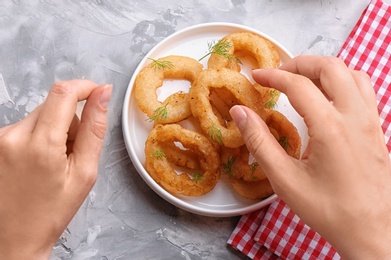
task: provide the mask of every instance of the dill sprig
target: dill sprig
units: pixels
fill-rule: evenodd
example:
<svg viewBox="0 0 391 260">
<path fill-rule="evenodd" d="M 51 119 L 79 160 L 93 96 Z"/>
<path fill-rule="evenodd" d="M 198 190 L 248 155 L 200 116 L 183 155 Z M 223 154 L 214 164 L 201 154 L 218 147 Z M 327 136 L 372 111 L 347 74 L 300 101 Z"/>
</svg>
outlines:
<svg viewBox="0 0 391 260">
<path fill-rule="evenodd" d="M 198 183 L 198 181 L 202 179 L 203 175 L 199 173 L 195 173 L 191 175 L 192 179 L 197 183 Z"/>
<path fill-rule="evenodd" d="M 174 67 L 174 66 L 172 62 L 171 61 L 163 60 L 158 60 L 151 58 L 147 58 L 150 59 L 152 61 L 150 65 L 152 67 L 150 68 L 169 69 Z"/>
<path fill-rule="evenodd" d="M 285 136 L 281 136 L 278 141 L 285 151 L 286 149 L 287 151 L 287 149 L 289 146 L 288 138 Z"/>
<path fill-rule="evenodd" d="M 167 106 L 169 103 L 168 101 L 166 104 L 154 110 L 153 116 L 148 118 L 147 120 L 151 122 L 156 120 L 160 118 L 162 119 L 166 119 L 168 117 L 168 113 Z"/>
<path fill-rule="evenodd" d="M 221 130 L 216 127 L 216 126 L 214 122 L 212 120 L 212 126 L 208 129 L 208 133 L 210 137 L 220 145 L 224 144 L 223 143 Z"/>
<path fill-rule="evenodd" d="M 166 156 L 163 150 L 162 149 L 158 149 L 152 153 L 152 156 L 156 157 L 158 159 L 162 159 L 166 157 Z"/>
<path fill-rule="evenodd" d="M 254 175 L 255 170 L 259 167 L 259 166 L 258 162 L 253 162 L 253 163 L 249 165 L 249 166 L 251 173 L 251 177 L 253 180 L 257 180 L 258 178 L 255 176 Z"/>
<path fill-rule="evenodd" d="M 223 166 L 223 173 L 225 174 L 229 174 L 227 175 L 232 176 L 232 172 L 233 168 L 232 170 L 233 164 L 234 164 L 236 160 L 236 156 L 232 156 L 228 159 L 227 163 L 223 163 L 222 168 Z"/>
<path fill-rule="evenodd" d="M 200 61 L 205 58 L 209 55 L 214 54 L 220 55 L 226 58 L 230 61 L 235 61 L 241 64 L 243 63 L 238 59 L 238 58 L 233 55 L 229 53 L 229 48 L 230 48 L 234 45 L 228 41 L 224 39 L 221 39 L 216 42 L 214 42 L 216 41 L 208 42 L 208 53 L 206 54 L 197 61 Z"/>
<path fill-rule="evenodd" d="M 279 91 L 273 89 L 269 91 L 270 95 L 270 100 L 268 101 L 264 104 L 264 108 L 271 109 L 273 109 L 276 105 L 276 100 L 275 100 L 278 95 L 279 95 Z"/>
</svg>

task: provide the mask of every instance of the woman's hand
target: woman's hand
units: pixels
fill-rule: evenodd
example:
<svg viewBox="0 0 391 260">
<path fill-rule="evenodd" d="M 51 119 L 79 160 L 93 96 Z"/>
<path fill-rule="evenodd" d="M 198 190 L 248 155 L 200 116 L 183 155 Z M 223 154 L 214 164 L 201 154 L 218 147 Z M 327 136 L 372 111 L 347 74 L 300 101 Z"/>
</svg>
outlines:
<svg viewBox="0 0 391 260">
<path fill-rule="evenodd" d="M 248 147 L 267 175 L 275 191 L 302 220 L 332 244 L 344 259 L 378 259 L 391 258 L 391 171 L 389 154 L 385 146 L 384 137 L 379 120 L 375 95 L 369 77 L 361 72 L 350 70 L 340 59 L 328 57 L 301 56 L 287 62 L 278 69 L 255 70 L 252 77 L 262 85 L 274 88 L 286 94 L 293 106 L 303 118 L 308 128 L 309 142 L 300 161 L 289 157 L 269 132 L 267 127 L 254 112 L 245 107 L 236 106 L 231 109 L 231 114 L 242 133 Z"/>
<path fill-rule="evenodd" d="M 98 162 L 106 129 L 106 113 L 112 87 L 108 85 L 99 86 L 89 80 L 76 80 L 55 83 L 45 102 L 37 108 L 23 120 L 15 124 L 0 129 L 0 259 L 41 259 L 49 257 L 52 247 L 60 236 L 79 208 L 93 186 L 97 177 Z M 79 123 L 75 113 L 78 101 L 87 100 Z"/>
</svg>

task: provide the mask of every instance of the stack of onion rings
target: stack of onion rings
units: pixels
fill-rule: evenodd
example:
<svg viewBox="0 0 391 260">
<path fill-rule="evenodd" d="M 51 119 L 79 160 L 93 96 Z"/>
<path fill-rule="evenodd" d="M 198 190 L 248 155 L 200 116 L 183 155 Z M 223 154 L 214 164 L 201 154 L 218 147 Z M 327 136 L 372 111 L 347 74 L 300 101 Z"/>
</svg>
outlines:
<svg viewBox="0 0 391 260">
<path fill-rule="evenodd" d="M 145 142 L 146 170 L 155 181 L 170 193 L 191 196 L 201 196 L 212 190 L 220 179 L 221 173 L 228 174 L 234 191 L 247 199 L 261 199 L 272 194 L 273 190 L 265 174 L 249 152 L 239 131 L 228 112 L 231 107 L 238 104 L 247 106 L 256 112 L 265 122 L 274 136 L 291 157 L 299 158 L 301 141 L 296 129 L 286 117 L 273 109 L 280 95 L 278 91 L 252 83 L 242 74 L 238 59 L 228 59 L 227 56 L 211 53 L 206 70 L 198 61 L 188 57 L 172 55 L 154 60 L 137 75 L 134 86 L 135 96 L 139 108 L 155 123 Z M 232 33 L 221 39 L 229 43 L 228 55 L 235 55 L 240 52 L 250 56 L 255 60 L 254 68 L 276 68 L 281 61 L 274 45 L 262 37 L 248 32 Z M 161 103 L 155 91 L 163 84 L 164 79 L 183 79 L 192 83 L 188 93 L 180 92 L 172 94 Z M 199 131 L 183 128 L 183 120 L 196 122 Z M 166 110 L 164 116 L 156 115 L 162 108 Z M 167 66 L 154 66 L 156 62 Z"/>
</svg>

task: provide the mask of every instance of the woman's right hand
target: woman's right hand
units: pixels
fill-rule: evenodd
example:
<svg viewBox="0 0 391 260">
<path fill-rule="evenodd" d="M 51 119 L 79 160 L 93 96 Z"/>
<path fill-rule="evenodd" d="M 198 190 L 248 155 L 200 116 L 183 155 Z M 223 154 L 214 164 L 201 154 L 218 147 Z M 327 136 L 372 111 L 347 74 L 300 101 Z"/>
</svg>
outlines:
<svg viewBox="0 0 391 260">
<path fill-rule="evenodd" d="M 248 147 L 268 177 L 277 195 L 307 224 L 332 244 L 344 259 L 391 259 L 391 169 L 389 153 L 386 147 L 378 115 L 376 99 L 370 79 L 365 73 L 351 70 L 340 59 L 331 57 L 301 56 L 288 61 L 278 69 L 266 69 L 253 71 L 253 78 L 261 85 L 274 88 L 286 94 L 291 104 L 303 118 L 308 128 L 309 141 L 300 161 L 288 156 L 271 134 L 263 121 L 252 111 L 246 107 L 236 106 L 231 109 L 231 114 L 242 133 Z"/>
</svg>

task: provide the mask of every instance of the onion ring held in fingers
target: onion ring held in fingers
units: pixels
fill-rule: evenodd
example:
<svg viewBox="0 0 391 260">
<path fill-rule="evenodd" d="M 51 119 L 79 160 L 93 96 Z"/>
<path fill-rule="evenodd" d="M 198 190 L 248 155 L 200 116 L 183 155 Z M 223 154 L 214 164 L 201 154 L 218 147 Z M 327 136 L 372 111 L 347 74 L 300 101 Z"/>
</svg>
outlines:
<svg viewBox="0 0 391 260">
<path fill-rule="evenodd" d="M 244 142 L 238 128 L 232 120 L 227 120 L 226 124 L 222 124 L 217 116 L 214 112 L 210 100 L 210 94 L 213 89 L 227 89 L 232 95 L 232 100 L 224 100 L 232 106 L 238 104 L 246 105 L 255 111 L 261 118 L 266 119 L 266 112 L 263 107 L 261 97 L 259 93 L 248 80 L 245 76 L 238 72 L 228 69 L 223 68 L 219 70 L 211 69 L 207 69 L 199 73 L 198 78 L 194 81 L 189 93 L 190 97 L 190 105 L 192 114 L 199 120 L 201 128 L 203 129 L 204 133 L 220 144 L 232 148 L 238 147 L 244 144 Z"/>
</svg>

